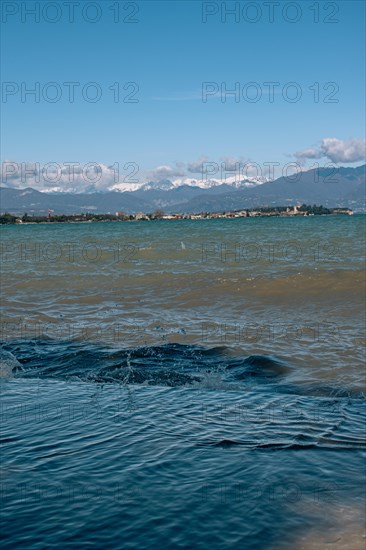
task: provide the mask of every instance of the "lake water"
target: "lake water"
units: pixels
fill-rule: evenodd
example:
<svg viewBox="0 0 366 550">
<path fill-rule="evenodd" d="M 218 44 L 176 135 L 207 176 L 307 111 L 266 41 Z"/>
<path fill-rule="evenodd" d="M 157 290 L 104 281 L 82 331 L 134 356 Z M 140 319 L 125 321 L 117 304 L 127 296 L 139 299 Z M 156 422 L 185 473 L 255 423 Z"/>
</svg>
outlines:
<svg viewBox="0 0 366 550">
<path fill-rule="evenodd" d="M 4 548 L 105 548 L 116 549 L 195 548 L 273 550 L 364 549 L 365 471 L 365 271 L 364 253 L 365 215 L 288 218 L 27 225 L 1 226 L 2 347 L 0 354 L 2 432 L 1 475 L 1 518 Z"/>
</svg>

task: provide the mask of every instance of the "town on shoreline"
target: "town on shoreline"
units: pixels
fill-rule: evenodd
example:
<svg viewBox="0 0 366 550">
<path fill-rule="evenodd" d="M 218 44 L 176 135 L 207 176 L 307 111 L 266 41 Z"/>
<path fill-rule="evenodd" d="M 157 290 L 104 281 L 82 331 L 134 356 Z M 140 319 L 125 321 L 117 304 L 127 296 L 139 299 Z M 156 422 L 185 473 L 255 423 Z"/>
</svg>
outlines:
<svg viewBox="0 0 366 550">
<path fill-rule="evenodd" d="M 263 207 L 252 209 L 246 209 L 235 211 L 227 211 L 219 213 L 214 213 L 204 212 L 192 214 L 166 214 L 162 209 L 157 209 L 153 213 L 147 214 L 140 212 L 133 214 L 128 214 L 121 212 L 102 214 L 91 213 L 69 214 L 55 214 L 50 210 L 47 215 L 29 215 L 25 212 L 23 216 L 11 214 L 7 212 L 0 214 L 0 224 L 23 224 L 46 223 L 67 223 L 120 221 L 124 222 L 131 221 L 177 220 L 220 219 L 254 217 L 271 217 L 275 216 L 280 217 L 324 215 L 352 215 L 353 211 L 348 208 L 329 208 L 321 206 L 304 204 L 300 206 L 287 206 Z"/>
</svg>

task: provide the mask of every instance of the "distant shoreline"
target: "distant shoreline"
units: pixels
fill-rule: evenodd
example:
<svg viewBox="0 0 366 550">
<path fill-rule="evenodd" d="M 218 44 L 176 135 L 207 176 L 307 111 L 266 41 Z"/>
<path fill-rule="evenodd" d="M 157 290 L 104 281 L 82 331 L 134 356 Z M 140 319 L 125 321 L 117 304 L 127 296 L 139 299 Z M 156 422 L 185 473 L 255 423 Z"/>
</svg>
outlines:
<svg viewBox="0 0 366 550">
<path fill-rule="evenodd" d="M 8 213 L 0 214 L 0 224 L 5 225 L 13 224 L 22 225 L 65 223 L 119 222 L 153 221 L 172 220 L 196 220 L 219 219 L 231 219 L 261 217 L 299 217 L 318 216 L 325 215 L 329 216 L 340 215 L 353 215 L 354 213 L 351 209 L 338 207 L 336 208 L 328 208 L 321 206 L 304 204 L 300 206 L 291 206 L 265 207 L 254 209 L 246 209 L 235 211 L 227 211 L 219 213 L 214 213 L 204 212 L 193 214 L 166 214 L 161 210 L 157 210 L 151 214 L 146 214 L 142 212 L 134 214 L 128 214 L 121 212 L 116 212 L 116 214 L 95 214 L 91 213 L 77 214 L 59 214 L 53 215 L 49 212 L 48 216 L 38 216 L 25 214 L 21 216 Z"/>
</svg>

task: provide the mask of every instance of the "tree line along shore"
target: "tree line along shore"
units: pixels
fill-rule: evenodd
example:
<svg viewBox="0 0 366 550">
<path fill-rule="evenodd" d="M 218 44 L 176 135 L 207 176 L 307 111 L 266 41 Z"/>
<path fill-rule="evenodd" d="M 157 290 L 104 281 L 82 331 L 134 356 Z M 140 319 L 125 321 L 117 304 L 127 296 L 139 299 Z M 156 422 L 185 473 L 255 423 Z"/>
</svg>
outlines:
<svg viewBox="0 0 366 550">
<path fill-rule="evenodd" d="M 77 214 L 55 214 L 50 212 L 46 215 L 37 215 L 24 213 L 23 215 L 16 215 L 6 212 L 0 214 L 0 224 L 23 224 L 46 223 L 65 223 L 127 221 L 179 220 L 186 219 L 216 219 L 250 217 L 259 217 L 278 216 L 282 217 L 291 216 L 336 215 L 350 215 L 354 212 L 348 208 L 329 208 L 322 206 L 304 204 L 300 206 L 286 206 L 264 207 L 234 211 L 227 211 L 219 213 L 204 212 L 192 214 L 167 214 L 159 208 L 152 213 L 146 213 L 140 212 L 133 214 L 128 214 L 121 212 L 101 214 L 91 213 L 90 212 Z"/>
</svg>

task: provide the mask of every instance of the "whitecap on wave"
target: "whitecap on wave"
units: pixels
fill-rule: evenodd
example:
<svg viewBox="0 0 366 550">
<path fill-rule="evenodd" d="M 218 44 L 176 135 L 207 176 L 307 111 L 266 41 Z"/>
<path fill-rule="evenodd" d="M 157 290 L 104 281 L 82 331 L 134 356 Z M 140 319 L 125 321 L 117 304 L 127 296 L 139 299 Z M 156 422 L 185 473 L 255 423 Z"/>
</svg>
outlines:
<svg viewBox="0 0 366 550">
<path fill-rule="evenodd" d="M 17 359 L 11 352 L 1 349 L 0 350 L 0 378 L 11 378 L 13 375 L 14 369 L 19 369 L 23 370 L 21 364 Z"/>
</svg>

